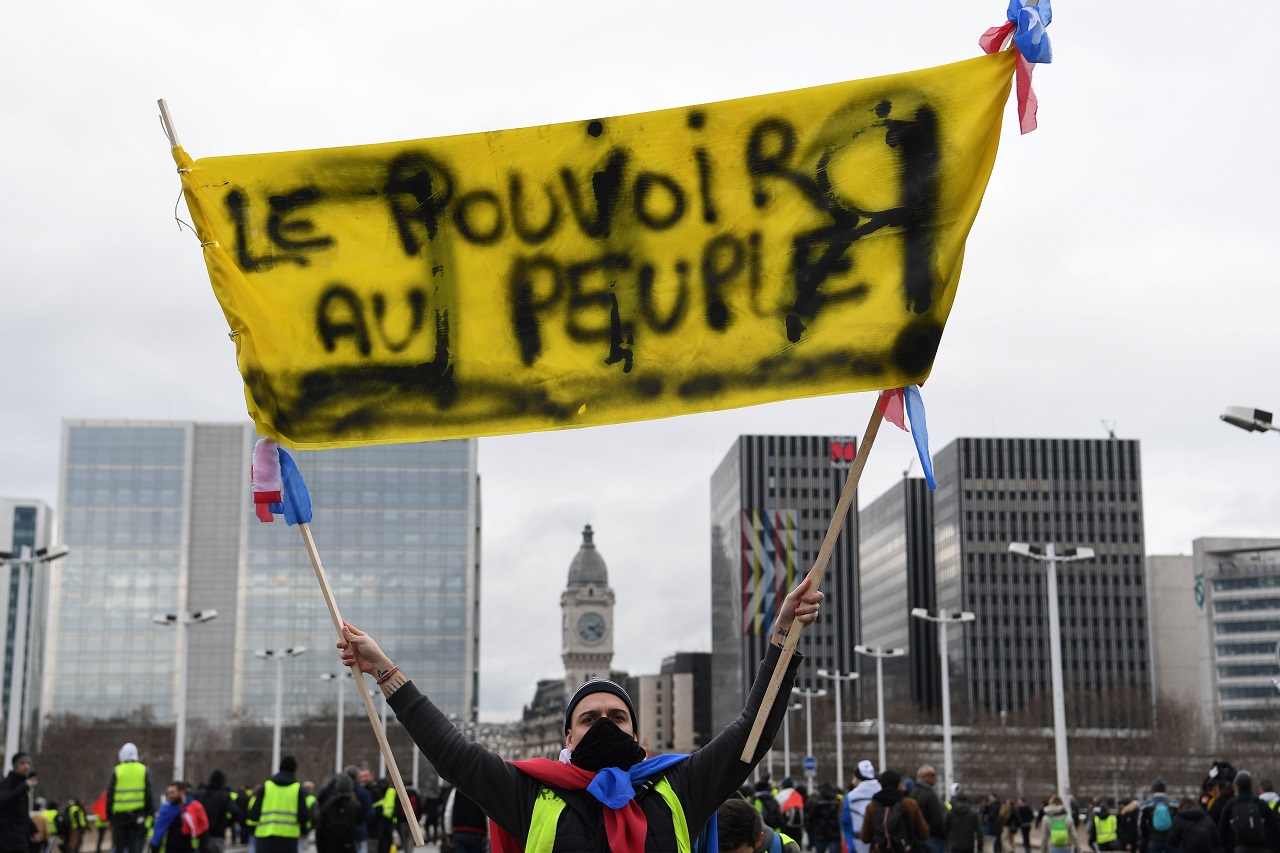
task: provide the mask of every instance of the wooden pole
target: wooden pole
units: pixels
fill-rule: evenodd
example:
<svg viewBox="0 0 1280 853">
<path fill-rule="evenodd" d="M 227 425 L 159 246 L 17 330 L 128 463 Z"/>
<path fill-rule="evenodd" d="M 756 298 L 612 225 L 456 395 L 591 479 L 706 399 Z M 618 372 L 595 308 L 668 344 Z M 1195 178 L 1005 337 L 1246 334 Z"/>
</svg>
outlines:
<svg viewBox="0 0 1280 853">
<path fill-rule="evenodd" d="M 158 103 L 161 113 L 161 120 L 163 128 L 170 143 L 172 148 L 176 148 L 180 146 L 173 123 L 164 99 L 158 99 Z"/>
<path fill-rule="evenodd" d="M 404 784 L 372 700 L 366 688 L 366 683 L 357 665 L 352 664 L 351 668 L 367 714 L 379 745 L 401 805 L 406 814 L 412 816 L 409 822 L 415 844 L 419 847 L 425 846 L 421 828 L 418 824 L 414 808 L 410 804 Z M 302 522 L 299 527 L 309 556 L 339 639 L 348 640 L 339 611 L 308 524 Z"/>
<path fill-rule="evenodd" d="M 808 575 L 811 581 L 809 592 L 819 589 L 845 519 L 853 501 L 861 474 L 883 418 L 877 402 L 850 470 L 816 560 Z M 741 761 L 750 764 L 788 668 L 789 663 L 794 654 L 804 625 L 796 620 L 787 634 L 778 663 L 775 668 L 741 756 Z"/>
</svg>

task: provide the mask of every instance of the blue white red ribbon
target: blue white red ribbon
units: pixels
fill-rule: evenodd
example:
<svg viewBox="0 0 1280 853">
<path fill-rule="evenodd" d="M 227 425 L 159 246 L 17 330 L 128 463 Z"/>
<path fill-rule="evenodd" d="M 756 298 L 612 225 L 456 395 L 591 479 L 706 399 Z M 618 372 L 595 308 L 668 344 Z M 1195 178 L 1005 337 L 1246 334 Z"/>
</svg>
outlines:
<svg viewBox="0 0 1280 853">
<path fill-rule="evenodd" d="M 924 406 L 918 384 L 895 389 L 887 389 L 881 392 L 877 405 L 885 419 L 912 435 L 927 483 L 931 490 L 936 489 L 936 485 L 929 448 L 927 425 Z"/>
<path fill-rule="evenodd" d="M 312 505 L 304 479 L 290 455 L 273 440 L 264 438 L 258 440 L 253 453 L 253 462 L 251 468 L 251 478 L 256 516 L 262 522 L 273 522 L 275 515 L 282 515 L 289 526 L 312 521 Z"/>
<path fill-rule="evenodd" d="M 1045 28 L 1052 22 L 1051 0 L 1039 0 L 1038 5 L 1028 5 L 1027 0 L 1010 0 L 1006 13 L 1007 21 L 1002 26 L 989 28 L 978 41 L 980 46 L 987 55 L 1001 50 L 1011 41 L 1016 54 L 1016 85 L 1020 130 L 1024 134 L 1036 129 L 1038 102 L 1032 87 L 1032 63 L 1048 63 L 1052 61 L 1052 47 Z"/>
</svg>

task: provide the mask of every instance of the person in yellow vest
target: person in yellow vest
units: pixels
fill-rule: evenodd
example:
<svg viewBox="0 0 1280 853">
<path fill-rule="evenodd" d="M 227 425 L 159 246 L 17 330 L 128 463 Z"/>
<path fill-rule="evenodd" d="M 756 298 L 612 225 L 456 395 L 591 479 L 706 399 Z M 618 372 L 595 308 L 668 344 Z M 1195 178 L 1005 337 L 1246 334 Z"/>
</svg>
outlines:
<svg viewBox="0 0 1280 853">
<path fill-rule="evenodd" d="M 718 850 L 722 853 L 799 853 L 800 847 L 792 838 L 764 824 L 760 812 L 744 799 L 735 797 L 728 800 L 717 809 Z"/>
<path fill-rule="evenodd" d="M 782 723 L 786 702 L 778 702 L 758 721 L 764 731 L 747 761 L 740 760 L 774 673 L 781 682 L 773 687 L 781 697 L 789 696 L 801 661 L 797 654 L 784 666 L 780 655 L 789 631 L 816 621 L 823 593 L 810 590 L 807 576 L 782 602 L 747 702 L 739 717 L 693 755 L 668 754 L 648 758 L 637 737 L 638 720 L 633 701 L 623 687 L 605 679 L 591 679 L 577 689 L 566 706 L 564 748 L 559 761 L 547 758 L 509 763 L 477 743 L 469 742 L 438 707 L 425 697 L 368 635 L 347 623 L 339 646 L 344 664 L 374 675 L 396 716 L 438 773 L 456 783 L 492 820 L 491 845 L 496 853 L 522 848 L 532 853 L 556 850 L 610 850 L 614 853 L 641 853 L 645 850 L 688 851 L 692 838 L 732 793 L 747 779 L 768 750 Z"/>
<path fill-rule="evenodd" d="M 79 853 L 82 840 L 87 829 L 88 823 L 85 811 L 77 800 L 73 799 L 68 802 L 65 812 L 68 832 L 63 841 L 63 853 Z"/>
<path fill-rule="evenodd" d="M 156 810 L 154 790 L 148 768 L 140 762 L 137 747 L 132 743 L 125 743 L 118 752 L 119 763 L 114 769 L 106 789 L 106 810 L 112 823 L 113 843 L 112 853 L 141 853 L 147 837 L 146 821 Z"/>
<path fill-rule="evenodd" d="M 263 783 L 252 799 L 247 818 L 254 827 L 254 853 L 298 853 L 298 843 L 304 832 L 311 828 L 311 812 L 304 793 L 296 777 L 297 761 L 293 756 L 286 756 L 280 761 L 279 772 Z"/>
<path fill-rule="evenodd" d="M 298 853 L 306 853 L 308 838 L 308 832 L 315 823 L 317 811 L 316 810 L 317 798 L 315 794 L 315 784 L 311 781 L 304 781 L 301 786 L 308 813 L 308 819 L 306 825 L 301 831 L 298 843 Z"/>
<path fill-rule="evenodd" d="M 58 822 L 59 814 L 59 809 L 57 801 L 49 800 L 42 812 L 47 828 L 47 839 L 44 849 L 46 853 L 51 853 L 54 849 L 56 840 L 59 834 Z"/>
<path fill-rule="evenodd" d="M 1120 849 L 1118 838 L 1118 819 L 1116 815 L 1110 812 L 1106 801 L 1099 803 L 1097 810 L 1092 816 L 1089 823 L 1088 832 L 1090 845 L 1094 851 L 1116 851 Z"/>
<path fill-rule="evenodd" d="M 398 816 L 398 797 L 393 785 L 388 785 L 382 797 L 375 805 L 379 818 L 379 835 L 377 849 L 378 853 L 390 853 L 395 842 Z"/>
</svg>

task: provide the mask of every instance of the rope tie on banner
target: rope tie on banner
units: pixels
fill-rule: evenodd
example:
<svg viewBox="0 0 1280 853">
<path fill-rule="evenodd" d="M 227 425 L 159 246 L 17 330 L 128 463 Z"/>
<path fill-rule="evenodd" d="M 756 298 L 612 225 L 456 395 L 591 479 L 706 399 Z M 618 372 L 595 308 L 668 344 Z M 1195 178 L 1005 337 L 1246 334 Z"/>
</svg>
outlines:
<svg viewBox="0 0 1280 853">
<path fill-rule="evenodd" d="M 1002 26 L 989 28 L 978 41 L 985 54 L 990 54 L 1005 49 L 1011 41 L 1016 54 L 1016 88 L 1019 120 L 1021 133 L 1026 134 L 1036 129 L 1038 101 L 1032 88 L 1032 63 L 1051 63 L 1053 51 L 1045 29 L 1052 21 L 1051 0 L 1010 0 L 1006 13 L 1007 21 Z"/>
</svg>

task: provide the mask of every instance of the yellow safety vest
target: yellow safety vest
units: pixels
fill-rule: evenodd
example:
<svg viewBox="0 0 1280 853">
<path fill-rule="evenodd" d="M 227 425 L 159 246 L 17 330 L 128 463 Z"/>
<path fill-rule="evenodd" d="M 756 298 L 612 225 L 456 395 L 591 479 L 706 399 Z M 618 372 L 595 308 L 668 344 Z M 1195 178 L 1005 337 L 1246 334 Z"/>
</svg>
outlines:
<svg viewBox="0 0 1280 853">
<path fill-rule="evenodd" d="M 560 814 L 566 806 L 565 801 L 551 789 L 543 787 L 538 795 L 531 818 L 530 828 L 525 847 L 526 853 L 552 853 Z M 692 848 L 687 824 L 682 806 L 665 776 L 654 785 L 653 790 L 659 794 L 667 805 L 672 815 L 677 839 L 677 853 L 691 853 Z"/>
<path fill-rule="evenodd" d="M 112 814 L 141 811 L 145 808 L 146 792 L 146 766 L 138 762 L 125 762 L 115 767 L 115 786 L 112 799 Z"/>
<path fill-rule="evenodd" d="M 1117 829 L 1117 819 L 1115 815 L 1110 815 L 1104 819 L 1097 815 L 1093 816 L 1096 840 L 1098 844 L 1106 844 L 1114 841 L 1118 838 Z"/>
<path fill-rule="evenodd" d="M 86 816 L 83 810 L 78 806 L 68 806 L 67 813 L 69 820 L 70 828 L 74 830 L 81 830 L 85 829 L 87 825 Z"/>
<path fill-rule="evenodd" d="M 290 785 L 280 786 L 269 780 L 264 785 L 260 817 L 254 835 L 259 838 L 271 837 L 298 838 L 302 835 L 298 819 L 300 789 L 300 784 L 296 782 Z"/>
<path fill-rule="evenodd" d="M 395 808 L 397 801 L 397 794 L 393 787 L 389 787 L 382 798 L 379 802 L 383 818 L 387 820 L 392 820 L 395 815 Z"/>
</svg>

